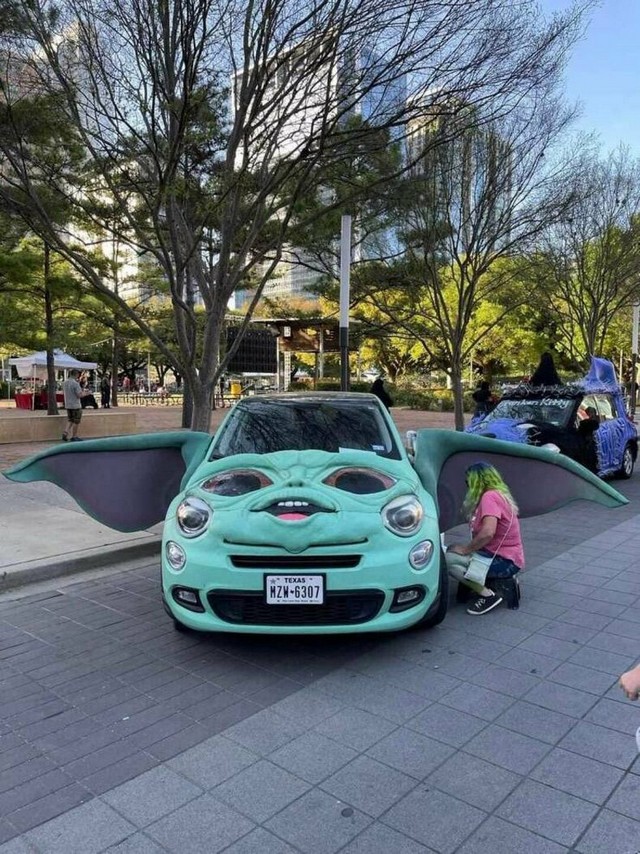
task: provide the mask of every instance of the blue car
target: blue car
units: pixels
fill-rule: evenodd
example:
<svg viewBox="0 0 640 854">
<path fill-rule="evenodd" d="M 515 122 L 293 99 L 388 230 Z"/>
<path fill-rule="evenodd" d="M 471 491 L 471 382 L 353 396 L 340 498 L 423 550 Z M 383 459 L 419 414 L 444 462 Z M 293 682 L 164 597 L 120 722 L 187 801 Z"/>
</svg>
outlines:
<svg viewBox="0 0 640 854">
<path fill-rule="evenodd" d="M 477 435 L 554 449 L 577 461 L 601 477 L 630 478 L 633 472 L 638 450 L 638 433 L 635 425 L 627 413 L 624 396 L 615 376 L 615 369 L 610 361 L 593 357 L 590 372 L 581 380 L 574 383 L 546 386 L 533 386 L 523 383 L 507 392 L 491 412 L 473 421 L 466 431 Z"/>
</svg>

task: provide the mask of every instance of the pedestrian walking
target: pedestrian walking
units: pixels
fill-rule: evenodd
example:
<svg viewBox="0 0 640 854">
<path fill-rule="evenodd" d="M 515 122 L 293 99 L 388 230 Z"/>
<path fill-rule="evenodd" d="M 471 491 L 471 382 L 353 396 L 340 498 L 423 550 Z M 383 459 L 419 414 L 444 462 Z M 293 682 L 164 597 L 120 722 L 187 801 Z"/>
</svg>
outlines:
<svg viewBox="0 0 640 854">
<path fill-rule="evenodd" d="M 102 376 L 101 383 L 100 382 L 101 402 L 102 408 L 110 408 L 111 386 L 111 378 L 109 372 Z"/>
<path fill-rule="evenodd" d="M 79 372 L 75 369 L 70 371 L 68 377 L 63 384 L 64 403 L 67 413 L 67 425 L 65 430 L 62 435 L 62 441 L 80 441 L 77 435 L 82 416 L 82 398 L 87 394 L 82 388 L 78 380 Z"/>
</svg>

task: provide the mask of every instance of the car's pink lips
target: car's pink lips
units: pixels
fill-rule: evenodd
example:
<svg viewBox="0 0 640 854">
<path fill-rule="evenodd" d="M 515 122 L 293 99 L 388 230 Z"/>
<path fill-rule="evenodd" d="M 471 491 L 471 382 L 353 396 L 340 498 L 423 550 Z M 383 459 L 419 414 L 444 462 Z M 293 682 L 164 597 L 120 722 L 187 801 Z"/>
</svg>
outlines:
<svg viewBox="0 0 640 854">
<path fill-rule="evenodd" d="M 331 509 L 323 507 L 315 503 L 301 499 L 284 499 L 273 503 L 261 509 L 261 512 L 266 512 L 285 522 L 299 522 L 304 521 L 316 514 L 333 512 Z"/>
</svg>

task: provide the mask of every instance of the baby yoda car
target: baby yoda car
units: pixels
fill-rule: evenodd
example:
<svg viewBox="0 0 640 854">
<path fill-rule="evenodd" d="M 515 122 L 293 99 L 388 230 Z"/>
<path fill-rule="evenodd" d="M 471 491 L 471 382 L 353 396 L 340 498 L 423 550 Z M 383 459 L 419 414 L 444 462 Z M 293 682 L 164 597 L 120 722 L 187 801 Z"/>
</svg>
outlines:
<svg viewBox="0 0 640 854">
<path fill-rule="evenodd" d="M 179 630 L 299 634 L 392 631 L 415 625 L 431 626 L 443 620 L 447 610 L 448 579 L 440 545 L 442 532 L 457 524 L 465 488 L 464 470 L 480 458 L 497 465 L 519 501 L 522 516 L 543 513 L 579 497 L 616 507 L 627 500 L 575 462 L 539 449 L 443 430 L 422 430 L 407 452 L 390 415 L 373 394 L 305 393 L 258 396 L 239 401 L 214 435 L 184 432 L 121 437 L 58 446 L 5 472 L 13 481 L 50 480 L 67 490 L 92 517 L 121 531 L 141 530 L 165 519 L 162 547 L 162 595 L 166 610 Z"/>
</svg>

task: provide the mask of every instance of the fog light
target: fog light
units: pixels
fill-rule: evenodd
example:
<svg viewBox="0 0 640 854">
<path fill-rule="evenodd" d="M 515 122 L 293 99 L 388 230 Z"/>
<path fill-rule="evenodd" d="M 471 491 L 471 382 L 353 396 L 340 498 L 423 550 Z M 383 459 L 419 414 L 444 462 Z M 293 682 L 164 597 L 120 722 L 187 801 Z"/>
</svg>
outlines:
<svg viewBox="0 0 640 854">
<path fill-rule="evenodd" d="M 420 595 L 418 590 L 407 590 L 399 593 L 396 599 L 396 603 L 399 604 L 409 603 L 414 601 L 418 599 Z"/>
<path fill-rule="evenodd" d="M 399 589 L 395 591 L 394 597 L 390 608 L 390 612 L 399 612 L 415 606 L 424 600 L 426 593 L 426 589 L 421 586 L 413 586 Z"/>
<path fill-rule="evenodd" d="M 183 549 L 176 543 L 172 541 L 168 541 L 165 548 L 165 552 L 167 560 L 172 569 L 178 571 L 182 570 L 186 562 L 186 555 Z"/>
<path fill-rule="evenodd" d="M 198 591 L 190 588 L 182 587 L 174 587 L 171 592 L 172 597 L 177 603 L 191 611 L 204 612 L 204 609 L 201 603 Z"/>
<path fill-rule="evenodd" d="M 433 552 L 433 543 L 429 540 L 423 540 L 412 548 L 409 553 L 409 562 L 414 569 L 422 569 L 431 559 Z"/>
</svg>

